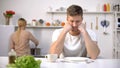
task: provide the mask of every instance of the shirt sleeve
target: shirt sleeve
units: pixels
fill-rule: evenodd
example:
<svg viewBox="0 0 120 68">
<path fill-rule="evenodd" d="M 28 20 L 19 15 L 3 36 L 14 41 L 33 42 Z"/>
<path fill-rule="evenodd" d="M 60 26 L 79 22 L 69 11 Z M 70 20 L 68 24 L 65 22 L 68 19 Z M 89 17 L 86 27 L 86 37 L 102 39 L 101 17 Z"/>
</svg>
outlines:
<svg viewBox="0 0 120 68">
<path fill-rule="evenodd" d="M 60 33 L 59 29 L 57 29 L 53 32 L 52 37 L 52 42 L 55 42 L 60 34 Z"/>
<path fill-rule="evenodd" d="M 39 44 L 38 40 L 32 35 L 33 34 L 29 32 L 29 39 L 37 45 Z"/>
</svg>

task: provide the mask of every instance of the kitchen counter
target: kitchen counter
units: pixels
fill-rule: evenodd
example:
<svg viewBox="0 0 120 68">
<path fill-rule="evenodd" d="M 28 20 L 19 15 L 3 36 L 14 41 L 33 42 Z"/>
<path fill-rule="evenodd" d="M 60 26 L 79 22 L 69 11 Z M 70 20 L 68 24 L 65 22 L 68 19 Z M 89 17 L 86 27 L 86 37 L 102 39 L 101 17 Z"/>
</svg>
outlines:
<svg viewBox="0 0 120 68">
<path fill-rule="evenodd" d="M 38 59 L 42 60 L 41 66 L 39 67 L 44 68 L 120 68 L 120 59 L 99 59 L 93 60 L 95 61 L 90 63 L 82 62 L 77 63 L 75 62 L 66 62 L 58 61 L 61 59 L 57 59 L 59 60 L 56 62 L 48 62 L 46 58 L 35 58 L 36 60 L 40 60 Z M 8 57 L 0 57 L 0 68 L 6 68 L 6 66 L 8 63 Z"/>
</svg>

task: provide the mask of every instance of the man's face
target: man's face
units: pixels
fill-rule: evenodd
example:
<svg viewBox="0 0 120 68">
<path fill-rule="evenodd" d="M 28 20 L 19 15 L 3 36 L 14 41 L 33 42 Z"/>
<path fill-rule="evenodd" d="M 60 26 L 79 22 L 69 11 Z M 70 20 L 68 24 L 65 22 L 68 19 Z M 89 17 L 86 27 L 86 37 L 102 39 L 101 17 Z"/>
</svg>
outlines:
<svg viewBox="0 0 120 68">
<path fill-rule="evenodd" d="M 82 16 L 78 15 L 74 16 L 69 16 L 68 14 L 67 19 L 68 22 L 72 27 L 73 28 L 72 31 L 78 31 L 79 24 L 80 26 L 81 24 L 83 19 Z"/>
</svg>

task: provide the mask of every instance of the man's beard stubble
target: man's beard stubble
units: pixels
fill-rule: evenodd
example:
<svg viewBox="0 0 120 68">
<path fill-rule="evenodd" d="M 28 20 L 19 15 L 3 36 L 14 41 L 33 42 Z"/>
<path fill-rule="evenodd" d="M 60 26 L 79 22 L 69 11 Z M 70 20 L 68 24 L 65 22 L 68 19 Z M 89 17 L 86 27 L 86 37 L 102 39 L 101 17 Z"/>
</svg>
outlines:
<svg viewBox="0 0 120 68">
<path fill-rule="evenodd" d="M 72 27 L 72 31 L 74 32 L 78 32 L 79 31 L 78 27 Z"/>
<path fill-rule="evenodd" d="M 73 28 L 70 32 L 71 35 L 76 36 L 74 35 L 79 35 L 80 33 L 79 29 L 77 28 Z"/>
</svg>

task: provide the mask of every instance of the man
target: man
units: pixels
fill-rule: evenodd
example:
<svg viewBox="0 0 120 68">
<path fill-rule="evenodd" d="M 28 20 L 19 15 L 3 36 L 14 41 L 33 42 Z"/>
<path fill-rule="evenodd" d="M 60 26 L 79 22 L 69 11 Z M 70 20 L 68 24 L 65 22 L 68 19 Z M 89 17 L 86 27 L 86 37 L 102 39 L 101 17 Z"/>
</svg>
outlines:
<svg viewBox="0 0 120 68">
<path fill-rule="evenodd" d="M 86 57 L 87 55 L 92 59 L 96 59 L 99 54 L 100 51 L 98 47 L 95 33 L 93 31 L 86 29 L 85 23 L 81 22 L 83 21 L 83 11 L 81 7 L 77 5 L 71 5 L 71 6 L 67 8 L 67 22 L 66 22 L 64 27 L 61 29 L 54 30 L 56 31 L 53 33 L 52 42 L 53 42 L 50 48 L 50 53 L 53 54 L 59 54 L 57 55 L 63 54 L 63 56 L 68 57 L 77 57 L 81 56 L 82 57 Z"/>
</svg>

